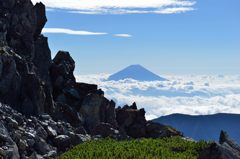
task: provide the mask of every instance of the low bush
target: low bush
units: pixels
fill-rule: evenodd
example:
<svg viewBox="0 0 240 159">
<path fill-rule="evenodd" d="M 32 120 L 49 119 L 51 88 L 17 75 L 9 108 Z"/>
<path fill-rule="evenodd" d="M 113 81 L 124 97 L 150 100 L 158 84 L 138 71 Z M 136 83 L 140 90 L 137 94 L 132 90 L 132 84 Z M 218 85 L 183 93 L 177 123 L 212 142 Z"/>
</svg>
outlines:
<svg viewBox="0 0 240 159">
<path fill-rule="evenodd" d="M 197 142 L 185 140 L 180 137 L 171 137 L 173 138 L 155 139 L 139 139 L 127 141 L 118 141 L 110 139 L 94 140 L 81 144 L 75 147 L 58 158 L 59 159 L 196 159 L 198 156 L 200 151 L 205 148 L 210 144 L 203 141 Z"/>
</svg>

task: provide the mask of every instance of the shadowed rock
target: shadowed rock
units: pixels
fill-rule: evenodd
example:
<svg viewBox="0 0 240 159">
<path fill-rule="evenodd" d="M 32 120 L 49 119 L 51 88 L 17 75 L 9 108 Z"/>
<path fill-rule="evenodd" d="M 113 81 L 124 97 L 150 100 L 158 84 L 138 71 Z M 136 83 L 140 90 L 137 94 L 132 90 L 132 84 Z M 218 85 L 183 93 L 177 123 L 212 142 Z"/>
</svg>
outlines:
<svg viewBox="0 0 240 159">
<path fill-rule="evenodd" d="M 238 145 L 233 141 L 230 139 L 226 132 L 222 131 L 221 132 L 219 141 L 219 145 L 218 143 L 213 143 L 207 148 L 200 153 L 200 155 L 199 159 L 234 159 L 239 159 L 240 157 L 240 150 L 239 145 Z"/>
<path fill-rule="evenodd" d="M 147 122 L 145 118 L 145 110 L 143 109 L 138 110 L 135 102 L 130 106 L 126 105 L 122 108 L 117 108 L 116 111 L 116 118 L 119 126 L 121 130 L 126 132 L 127 135 L 134 138 L 148 137 L 153 138 L 158 138 L 176 136 L 182 136 L 182 134 L 174 129 L 170 127 L 160 124 L 151 122 Z"/>
<path fill-rule="evenodd" d="M 36 3 L 36 4 L 33 9 L 34 9 L 34 10 L 36 14 L 36 25 L 34 37 L 37 38 L 38 38 L 38 37 L 41 33 L 43 28 L 45 25 L 47 21 L 47 18 L 45 12 L 45 5 L 40 2 L 41 3 Z"/>
<path fill-rule="evenodd" d="M 100 123 L 94 127 L 91 133 L 91 135 L 95 136 L 96 135 L 100 135 L 100 136 L 105 138 L 106 137 L 118 138 L 118 136 L 121 136 L 120 132 L 110 124 L 106 123 Z"/>
<path fill-rule="evenodd" d="M 112 125 L 113 127 L 117 127 L 115 109 L 115 104 L 112 100 L 111 102 L 104 97 L 98 94 L 88 94 L 84 99 L 81 107 L 79 111 L 83 118 L 84 124 L 84 125 L 87 129 L 87 131 L 91 132 L 92 129 L 96 126 L 102 122 L 108 123 Z"/>
<path fill-rule="evenodd" d="M 149 121 L 146 126 L 146 131 L 147 137 L 152 138 L 162 138 L 166 137 L 179 136 L 183 136 L 182 133 L 171 127 Z"/>
<path fill-rule="evenodd" d="M 40 35 L 42 29 L 47 21 L 45 13 L 45 7 L 42 3 L 38 3 L 34 6 L 30 0 L 2 0 L 0 4 L 0 25 L 0 41 L 1 46 L 0 50 L 0 67 L 1 71 L 0 78 L 0 101 L 10 105 L 25 114 L 30 115 L 35 115 L 51 111 L 47 108 L 54 108 L 51 95 L 51 90 L 49 74 L 49 68 L 51 61 L 51 54 L 48 45 L 47 39 Z"/>
</svg>

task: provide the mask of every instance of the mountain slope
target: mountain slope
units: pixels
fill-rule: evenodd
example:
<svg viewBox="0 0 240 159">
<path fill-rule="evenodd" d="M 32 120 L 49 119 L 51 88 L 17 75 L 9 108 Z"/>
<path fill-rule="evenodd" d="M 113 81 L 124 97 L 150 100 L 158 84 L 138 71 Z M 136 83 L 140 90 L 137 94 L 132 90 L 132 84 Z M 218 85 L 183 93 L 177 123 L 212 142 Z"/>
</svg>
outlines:
<svg viewBox="0 0 240 159">
<path fill-rule="evenodd" d="M 162 81 L 167 80 L 153 73 L 142 66 L 140 65 L 132 65 L 112 75 L 107 79 L 109 80 L 113 80 L 118 81 L 116 80 L 121 80 L 129 78 L 141 81 L 154 81 L 159 80 L 157 81 Z"/>
<path fill-rule="evenodd" d="M 212 115 L 194 116 L 179 114 L 172 114 L 174 115 L 164 116 L 159 118 L 152 121 L 172 126 L 173 127 L 184 133 L 184 135 L 192 138 L 196 140 L 211 140 L 218 141 L 218 135 L 221 130 L 228 132 L 228 133 L 233 139 L 239 143 L 240 143 L 240 131 L 239 127 L 240 115 L 234 114 L 218 114 Z"/>
</svg>

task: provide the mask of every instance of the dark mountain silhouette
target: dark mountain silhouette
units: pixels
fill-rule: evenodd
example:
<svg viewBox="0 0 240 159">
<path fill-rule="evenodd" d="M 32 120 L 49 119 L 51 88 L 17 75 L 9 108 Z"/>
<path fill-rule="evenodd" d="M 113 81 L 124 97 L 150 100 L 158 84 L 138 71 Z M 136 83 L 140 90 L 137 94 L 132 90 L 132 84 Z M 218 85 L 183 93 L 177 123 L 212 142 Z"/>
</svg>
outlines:
<svg viewBox="0 0 240 159">
<path fill-rule="evenodd" d="M 164 116 L 154 120 L 152 121 L 172 126 L 173 127 L 184 133 L 184 136 L 187 136 L 192 138 L 196 140 L 211 140 L 218 141 L 219 136 L 218 135 L 221 130 L 223 130 L 227 132 L 233 139 L 239 143 L 240 143 L 240 129 L 239 127 L 240 115 L 234 114 L 221 114 L 209 115 L 195 116 L 179 114 L 174 114 L 172 115 Z"/>
<path fill-rule="evenodd" d="M 113 80 L 118 81 L 116 80 L 121 80 L 129 78 L 141 81 L 165 81 L 166 79 L 159 76 L 153 73 L 142 66 L 140 65 L 131 65 L 126 68 L 112 75 L 107 79 L 109 80 Z"/>
</svg>

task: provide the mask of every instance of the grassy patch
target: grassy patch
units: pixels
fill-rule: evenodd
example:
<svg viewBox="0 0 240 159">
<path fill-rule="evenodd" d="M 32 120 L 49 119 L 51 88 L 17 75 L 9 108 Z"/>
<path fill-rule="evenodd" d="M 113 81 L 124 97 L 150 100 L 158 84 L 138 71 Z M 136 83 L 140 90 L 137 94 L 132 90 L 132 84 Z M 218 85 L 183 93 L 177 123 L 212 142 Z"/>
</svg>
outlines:
<svg viewBox="0 0 240 159">
<path fill-rule="evenodd" d="M 184 140 L 179 137 L 171 137 L 173 138 L 157 139 L 146 139 L 126 141 L 117 141 L 109 139 L 106 139 L 86 142 L 75 147 L 58 158 L 59 159 L 195 159 L 198 157 L 199 151 L 208 146 L 208 143 L 203 141 L 199 142 L 195 142 Z"/>
</svg>

